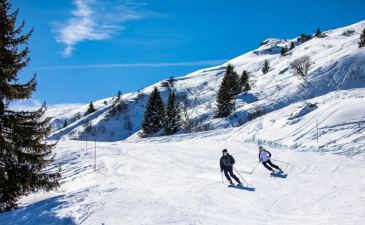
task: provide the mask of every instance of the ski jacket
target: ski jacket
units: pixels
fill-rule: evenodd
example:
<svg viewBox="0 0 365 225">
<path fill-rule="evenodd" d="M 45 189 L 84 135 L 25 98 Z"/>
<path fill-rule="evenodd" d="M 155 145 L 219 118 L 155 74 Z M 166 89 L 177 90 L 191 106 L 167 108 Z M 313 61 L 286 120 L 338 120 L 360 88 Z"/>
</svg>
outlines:
<svg viewBox="0 0 365 225">
<path fill-rule="evenodd" d="M 266 162 L 271 157 L 271 153 L 265 150 L 261 151 L 259 154 L 259 158 L 260 162 Z"/>
<path fill-rule="evenodd" d="M 220 167 L 222 171 L 225 168 L 232 166 L 235 162 L 234 158 L 230 155 L 227 152 L 227 156 L 225 156 L 223 155 L 220 160 Z"/>
</svg>

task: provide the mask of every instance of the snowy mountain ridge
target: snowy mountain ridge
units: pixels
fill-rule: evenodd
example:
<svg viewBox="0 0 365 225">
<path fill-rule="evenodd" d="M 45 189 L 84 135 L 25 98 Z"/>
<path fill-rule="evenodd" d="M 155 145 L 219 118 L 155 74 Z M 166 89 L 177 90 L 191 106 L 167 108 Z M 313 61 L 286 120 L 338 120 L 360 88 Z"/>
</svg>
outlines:
<svg viewBox="0 0 365 225">
<path fill-rule="evenodd" d="M 85 140 L 86 136 L 85 130 L 87 121 L 92 127 L 92 131 L 87 138 L 102 141 L 110 141 L 139 139 L 137 133 L 141 128 L 140 124 L 143 118 L 144 106 L 154 86 L 158 87 L 165 103 L 170 90 L 175 90 L 178 96 L 184 96 L 189 100 L 188 109 L 185 113 L 185 117 L 200 120 L 200 131 L 236 127 L 247 121 L 247 113 L 258 107 L 267 111 L 275 111 L 288 106 L 293 103 L 303 104 L 307 102 L 321 101 L 318 97 L 341 90 L 361 89 L 365 87 L 365 53 L 363 49 L 359 49 L 357 45 L 359 34 L 365 26 L 365 20 L 350 26 L 324 32 L 324 37 L 315 37 L 303 43 L 296 38 L 292 40 L 283 40 L 272 38 L 265 40 L 259 48 L 229 61 L 223 65 L 200 70 L 183 77 L 176 78 L 175 87 L 168 86 L 164 80 L 144 89 L 139 93 L 132 93 L 123 95 L 123 104 L 127 105 L 128 109 L 117 112 L 114 116 L 112 112 L 112 97 L 94 102 L 97 112 L 72 122 L 72 118 L 78 111 L 82 114 L 86 111 L 87 106 L 56 109 L 48 110 L 46 116 L 52 117 L 51 123 L 54 131 L 50 137 L 51 140 L 60 139 Z M 232 64 L 240 75 L 244 69 L 250 73 L 250 82 L 253 90 L 240 94 L 236 101 L 236 110 L 233 115 L 220 119 L 214 119 L 216 99 L 221 81 L 228 63 Z M 291 72 L 290 62 L 307 55 L 313 63 L 305 79 Z M 296 47 L 284 56 L 280 56 L 280 51 L 285 45 L 289 47 L 292 41 L 295 43 Z M 264 59 L 269 59 L 271 68 L 267 74 L 263 74 L 261 70 Z M 68 126 L 57 131 L 63 124 L 64 120 L 68 121 Z M 178 134 L 185 133 L 182 129 Z M 130 126 L 126 126 L 126 120 Z"/>
</svg>

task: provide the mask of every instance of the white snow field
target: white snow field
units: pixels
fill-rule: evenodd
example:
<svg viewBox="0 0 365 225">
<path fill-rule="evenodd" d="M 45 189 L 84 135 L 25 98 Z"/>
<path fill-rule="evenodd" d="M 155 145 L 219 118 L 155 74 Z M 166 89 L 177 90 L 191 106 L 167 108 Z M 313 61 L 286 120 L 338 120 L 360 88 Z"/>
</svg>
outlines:
<svg viewBox="0 0 365 225">
<path fill-rule="evenodd" d="M 89 142 L 87 155 L 84 141 L 60 141 L 55 151 L 57 155 L 56 163 L 49 170 L 54 170 L 61 164 L 63 177 L 60 190 L 47 193 L 33 194 L 22 199 L 23 206 L 17 210 L 0 214 L 1 224 L 96 224 L 100 225 L 123 224 L 364 224 L 365 212 L 365 177 L 364 150 L 365 110 L 364 97 L 344 100 L 337 97 L 325 103 L 317 103 L 319 108 L 292 120 L 287 119 L 291 112 L 301 107 L 299 102 L 251 121 L 240 127 L 188 134 L 115 142 L 96 142 L 96 171 L 94 171 L 95 142 Z M 249 186 L 241 189 L 227 187 L 228 183 L 225 177 L 223 185 L 219 165 L 220 153 L 225 147 L 234 157 L 237 162 L 234 166 L 247 182 Z M 272 177 L 266 169 L 260 164 L 251 175 L 252 169 L 258 164 L 258 148 L 260 142 L 272 153 L 272 161 L 284 170 L 285 175 Z M 316 138 L 316 118 L 319 124 L 319 144 Z M 290 164 L 281 163 L 273 160 L 279 160 Z M 342 96 L 352 95 L 348 92 Z M 297 144 L 289 147 L 293 143 Z"/>
</svg>

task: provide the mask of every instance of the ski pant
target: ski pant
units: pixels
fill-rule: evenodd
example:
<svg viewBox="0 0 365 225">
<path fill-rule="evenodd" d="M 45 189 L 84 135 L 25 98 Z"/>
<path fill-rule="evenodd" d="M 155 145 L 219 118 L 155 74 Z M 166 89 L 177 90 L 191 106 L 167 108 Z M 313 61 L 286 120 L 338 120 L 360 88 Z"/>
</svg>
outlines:
<svg viewBox="0 0 365 225">
<path fill-rule="evenodd" d="M 262 162 L 262 163 L 264 166 L 266 168 L 270 171 L 274 170 L 270 167 L 272 167 L 276 169 L 279 169 L 279 167 L 274 164 L 269 160 L 271 159 L 267 160 L 266 162 Z M 268 164 L 271 166 L 266 165 Z"/>
<path fill-rule="evenodd" d="M 239 183 L 240 183 L 239 178 L 237 177 L 233 174 L 233 170 L 232 166 L 228 167 L 225 167 L 224 169 L 224 173 L 226 177 L 229 182 L 232 182 L 231 177 Z"/>
</svg>

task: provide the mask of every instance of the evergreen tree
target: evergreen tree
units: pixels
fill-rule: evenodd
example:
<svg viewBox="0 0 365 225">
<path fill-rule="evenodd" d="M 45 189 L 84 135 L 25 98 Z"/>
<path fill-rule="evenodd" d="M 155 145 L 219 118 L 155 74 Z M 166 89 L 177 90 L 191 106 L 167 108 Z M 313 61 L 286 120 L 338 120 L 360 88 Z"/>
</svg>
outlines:
<svg viewBox="0 0 365 225">
<path fill-rule="evenodd" d="M 217 102 L 217 109 L 218 109 L 215 115 L 216 118 L 221 118 L 230 115 L 234 109 L 235 104 L 234 102 L 237 96 L 242 90 L 240 83 L 240 80 L 238 74 L 234 71 L 234 67 L 232 65 L 228 64 L 225 75 L 224 76 L 218 93 Z"/>
<path fill-rule="evenodd" d="M 291 42 L 290 49 L 291 50 L 295 48 L 295 46 L 294 42 Z"/>
<path fill-rule="evenodd" d="M 119 90 L 117 95 L 115 99 L 115 102 L 119 102 L 122 98 L 122 92 Z"/>
<path fill-rule="evenodd" d="M 246 92 L 250 90 L 251 90 L 251 86 L 250 86 L 249 82 L 246 82 L 245 87 L 244 85 L 244 90 L 242 91 Z"/>
<path fill-rule="evenodd" d="M 280 52 L 281 56 L 284 56 L 286 53 L 285 48 L 284 46 L 281 50 L 281 54 Z"/>
<path fill-rule="evenodd" d="M 151 93 L 145 107 L 146 109 L 144 113 L 144 119 L 141 124 L 143 131 L 148 134 L 158 132 L 161 128 L 162 130 L 164 122 L 165 116 L 165 109 L 163 101 L 160 94 L 160 93 L 156 86 L 153 91 Z"/>
<path fill-rule="evenodd" d="M 68 125 L 66 120 L 64 120 L 64 123 L 63 128 L 67 127 Z"/>
<path fill-rule="evenodd" d="M 84 116 L 86 116 L 96 111 L 96 110 L 93 105 L 92 101 L 91 101 L 86 112 L 85 111 Z"/>
<path fill-rule="evenodd" d="M 263 74 L 265 74 L 269 71 L 270 67 L 269 61 L 266 59 L 265 59 L 262 69 Z"/>
<path fill-rule="evenodd" d="M 244 69 L 240 78 L 240 83 L 243 88 L 248 81 L 249 77 L 249 72 L 248 72 L 245 70 Z"/>
<path fill-rule="evenodd" d="M 320 29 L 318 28 L 315 35 L 313 36 L 317 37 L 321 37 L 322 34 L 321 33 Z"/>
<path fill-rule="evenodd" d="M 288 52 L 289 51 L 287 45 L 285 45 L 285 52 Z"/>
<path fill-rule="evenodd" d="M 25 24 L 24 19 L 18 28 L 15 27 L 19 9 L 14 12 L 10 13 L 12 4 L 5 0 L 1 0 L 0 3 L 0 109 L 0 213 L 4 212 L 17 208 L 17 201 L 20 196 L 39 191 L 48 191 L 59 187 L 58 179 L 61 178 L 60 169 L 55 173 L 43 172 L 45 168 L 53 163 L 55 155 L 51 152 L 57 143 L 52 144 L 48 144 L 42 141 L 47 138 L 51 131 L 51 127 L 49 124 L 50 118 L 41 119 L 47 109 L 45 104 L 38 110 L 33 112 L 27 111 L 18 112 L 9 109 L 9 105 L 16 100 L 23 100 L 31 98 L 32 94 L 36 89 L 37 82 L 35 81 L 36 74 L 28 83 L 22 84 L 17 83 L 18 79 L 18 75 L 22 69 L 28 65 L 30 58 L 27 56 L 29 52 L 28 47 L 22 48 L 20 52 L 18 47 L 23 44 L 27 45 L 28 39 L 33 32 L 33 28 L 27 35 L 20 35 Z"/>
<path fill-rule="evenodd" d="M 164 123 L 165 134 L 170 135 L 178 131 L 178 129 L 181 125 L 180 108 L 179 108 L 177 96 L 176 97 L 175 92 L 171 92 L 173 93 L 170 93 L 167 101 L 166 112 L 166 117 Z"/>
<path fill-rule="evenodd" d="M 363 30 L 361 35 L 360 36 L 360 41 L 358 43 L 358 47 L 360 48 L 365 46 L 365 27 L 364 30 Z"/>
</svg>

